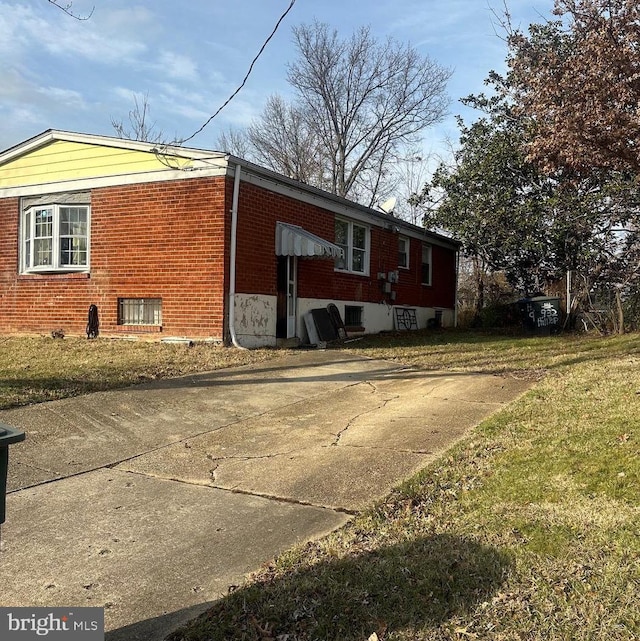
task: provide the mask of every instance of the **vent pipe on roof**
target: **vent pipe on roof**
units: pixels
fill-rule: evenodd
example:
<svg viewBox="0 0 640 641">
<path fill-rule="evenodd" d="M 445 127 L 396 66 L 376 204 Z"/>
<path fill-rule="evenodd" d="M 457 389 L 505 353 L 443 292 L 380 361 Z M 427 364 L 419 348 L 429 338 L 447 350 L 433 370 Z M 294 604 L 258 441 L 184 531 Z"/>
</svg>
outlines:
<svg viewBox="0 0 640 641">
<path fill-rule="evenodd" d="M 230 264 L 229 291 L 229 313 L 228 318 L 230 335 L 233 345 L 239 349 L 247 349 L 239 344 L 235 331 L 235 297 L 236 275 L 236 252 L 238 207 L 241 167 L 238 162 L 235 166 L 234 184 L 231 215 Z"/>
</svg>

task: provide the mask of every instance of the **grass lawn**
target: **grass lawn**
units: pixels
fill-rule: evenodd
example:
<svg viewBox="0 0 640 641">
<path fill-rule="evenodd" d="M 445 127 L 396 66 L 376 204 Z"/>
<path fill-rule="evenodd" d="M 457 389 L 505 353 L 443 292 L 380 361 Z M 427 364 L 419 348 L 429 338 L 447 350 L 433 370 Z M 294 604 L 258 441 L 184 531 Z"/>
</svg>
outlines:
<svg viewBox="0 0 640 641">
<path fill-rule="evenodd" d="M 70 337 L 55 339 L 48 337 L 0 337 L 0 409 L 74 396 L 95 391 L 118 388 L 159 378 L 169 378 L 227 367 L 257 363 L 283 354 L 275 350 L 246 350 L 229 349 L 211 344 L 197 343 L 193 345 L 101 338 L 94 340 Z"/>
<path fill-rule="evenodd" d="M 370 337 L 343 347 L 363 356 L 391 359 L 425 369 L 474 370 L 533 379 L 532 391 L 483 423 L 442 458 L 336 533 L 286 552 L 216 604 L 205 615 L 170 637 L 174 640 L 328 641 L 457 640 L 608 640 L 640 639 L 640 334 L 617 337 L 510 337 L 452 331 Z M 118 386 L 142 380 L 258 361 L 278 355 L 276 351 L 243 352 L 214 347 L 76 340 L 0 339 L 0 404 L 7 406 Z"/>
</svg>

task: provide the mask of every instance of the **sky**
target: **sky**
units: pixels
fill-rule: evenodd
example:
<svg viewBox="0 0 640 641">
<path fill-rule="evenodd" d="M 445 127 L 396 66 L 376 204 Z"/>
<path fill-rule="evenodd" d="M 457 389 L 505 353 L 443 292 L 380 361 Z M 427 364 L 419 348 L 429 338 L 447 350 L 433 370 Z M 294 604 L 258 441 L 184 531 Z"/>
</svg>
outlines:
<svg viewBox="0 0 640 641">
<path fill-rule="evenodd" d="M 74 0 L 72 10 L 77 16 L 90 18 L 79 22 L 43 0 L 0 0 L 0 151 L 49 129 L 115 136 L 112 120 L 127 122 L 136 96 L 140 103 L 146 95 L 152 123 L 169 139 L 192 136 L 240 85 L 255 55 L 289 5 L 291 0 L 188 0 Z M 296 60 L 291 27 L 316 20 L 332 26 L 345 39 L 361 26 L 369 26 L 374 36 L 382 42 L 388 36 L 415 47 L 419 52 L 453 71 L 447 90 L 452 104 L 446 120 L 425 132 L 424 152 L 444 158 L 458 139 L 455 115 L 460 113 L 469 123 L 478 116 L 458 103 L 461 97 L 482 91 L 489 71 L 505 69 L 506 48 L 494 12 L 503 13 L 504 0 L 297 0 L 256 63 L 244 88 L 203 131 L 190 141 L 188 146 L 218 150 L 217 138 L 227 127 L 244 127 L 260 114 L 267 99 L 273 93 L 293 97 L 286 80 L 287 64 Z M 524 29 L 531 23 L 550 19 L 553 0 L 507 0 L 513 24 Z"/>
</svg>

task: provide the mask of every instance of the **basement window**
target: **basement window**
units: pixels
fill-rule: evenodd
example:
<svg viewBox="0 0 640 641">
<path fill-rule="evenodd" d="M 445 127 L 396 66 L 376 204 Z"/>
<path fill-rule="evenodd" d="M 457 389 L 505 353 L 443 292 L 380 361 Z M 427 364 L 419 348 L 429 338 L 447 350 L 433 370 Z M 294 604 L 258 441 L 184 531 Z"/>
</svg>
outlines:
<svg viewBox="0 0 640 641">
<path fill-rule="evenodd" d="M 162 325 L 162 299 L 158 298 L 118 298 L 118 325 L 133 325 L 156 326 Z"/>
<path fill-rule="evenodd" d="M 345 318 L 344 323 L 346 327 L 363 327 L 363 306 L 353 306 L 345 305 Z"/>
</svg>

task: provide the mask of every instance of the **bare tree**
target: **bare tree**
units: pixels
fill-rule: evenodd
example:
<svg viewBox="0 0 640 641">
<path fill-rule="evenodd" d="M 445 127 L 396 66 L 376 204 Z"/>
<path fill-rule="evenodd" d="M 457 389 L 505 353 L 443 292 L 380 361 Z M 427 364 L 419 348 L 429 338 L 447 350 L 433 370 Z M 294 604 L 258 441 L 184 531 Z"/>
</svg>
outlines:
<svg viewBox="0 0 640 641">
<path fill-rule="evenodd" d="M 227 129 L 222 131 L 218 136 L 216 146 L 217 150 L 235 155 L 241 158 L 250 159 L 251 149 L 246 130 L 236 128 L 229 126 Z"/>
<path fill-rule="evenodd" d="M 291 178 L 317 186 L 321 186 L 327 182 L 323 175 L 322 150 L 319 146 L 313 128 L 309 126 L 303 114 L 278 95 L 272 95 L 268 100 L 262 114 L 245 129 L 238 129 L 230 127 L 222 132 L 217 139 L 217 145 L 219 149 L 263 165 Z"/>
<path fill-rule="evenodd" d="M 46 0 L 51 4 L 58 8 L 69 16 L 77 20 L 81 21 L 88 20 L 93 14 L 95 7 L 92 8 L 89 14 L 82 16 L 78 15 L 73 9 L 73 2 L 69 2 L 65 4 L 61 4 L 58 0 Z"/>
<path fill-rule="evenodd" d="M 295 105 L 287 104 L 281 96 L 273 95 L 268 100 L 261 117 L 253 122 L 247 129 L 247 135 L 256 161 L 286 176 L 320 187 L 326 187 L 327 180 L 323 172 L 325 164 L 324 152 L 314 125 L 305 112 Z"/>
<path fill-rule="evenodd" d="M 346 40 L 341 40 L 337 32 L 324 23 L 294 27 L 294 39 L 299 55 L 299 59 L 288 67 L 288 81 L 297 90 L 297 103 L 315 129 L 327 167 L 331 191 L 341 196 L 350 196 L 359 189 L 369 191 L 368 199 L 370 206 L 377 200 L 385 167 L 396 159 L 405 145 L 415 145 L 424 130 L 444 118 L 449 102 L 445 92 L 451 71 L 420 55 L 412 46 L 398 43 L 389 37 L 383 44 L 375 40 L 368 28 L 362 27 Z"/>
<path fill-rule="evenodd" d="M 149 122 L 150 112 L 148 93 L 142 96 L 139 100 L 137 95 L 134 94 L 134 108 L 130 110 L 128 116 L 130 125 L 126 125 L 122 120 L 111 119 L 111 123 L 116 133 L 117 137 L 124 139 L 142 141 L 156 143 L 166 143 L 165 137 L 162 131 L 156 131 L 156 122 Z"/>
<path fill-rule="evenodd" d="M 431 157 L 423 156 L 420 151 L 415 149 L 405 157 L 399 159 L 395 167 L 395 171 L 397 178 L 393 195 L 397 196 L 398 202 L 393 214 L 415 225 L 420 225 L 424 212 L 416 201 L 429 177 L 429 168 Z"/>
<path fill-rule="evenodd" d="M 341 40 L 336 31 L 321 23 L 294 28 L 294 37 L 299 59 L 288 67 L 288 81 L 296 91 L 295 99 L 289 103 L 279 96 L 270 97 L 261 115 L 246 130 L 247 149 L 250 158 L 279 172 L 344 197 L 372 206 L 384 196 L 392 193 L 399 183 L 399 169 L 418 144 L 425 129 L 443 119 L 449 104 L 445 91 L 451 72 L 418 53 L 414 48 L 388 39 L 383 43 L 376 42 L 368 28 L 361 28 L 348 39 Z"/>
</svg>

